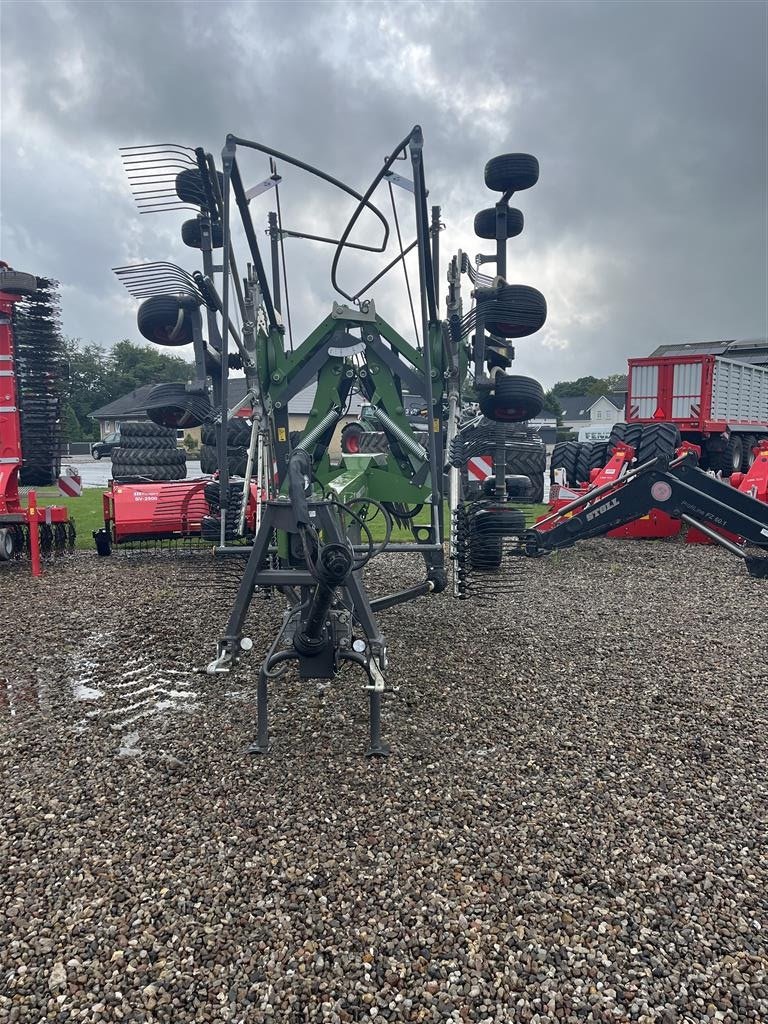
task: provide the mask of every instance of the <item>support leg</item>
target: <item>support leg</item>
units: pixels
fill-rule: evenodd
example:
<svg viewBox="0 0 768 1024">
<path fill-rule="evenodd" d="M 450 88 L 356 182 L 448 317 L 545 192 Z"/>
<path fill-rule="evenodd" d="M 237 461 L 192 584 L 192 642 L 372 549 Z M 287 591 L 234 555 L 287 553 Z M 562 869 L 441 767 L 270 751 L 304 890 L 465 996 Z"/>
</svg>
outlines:
<svg viewBox="0 0 768 1024">
<path fill-rule="evenodd" d="M 268 680 L 265 663 L 261 668 L 259 674 L 257 694 L 257 739 L 246 747 L 246 753 L 253 754 L 265 754 L 269 752 L 268 722 Z"/>
<path fill-rule="evenodd" d="M 382 740 L 381 733 L 381 710 L 382 692 L 370 690 L 369 695 L 370 743 L 369 748 L 366 754 L 367 757 L 385 757 L 389 755 L 390 751 L 389 745 Z"/>
</svg>

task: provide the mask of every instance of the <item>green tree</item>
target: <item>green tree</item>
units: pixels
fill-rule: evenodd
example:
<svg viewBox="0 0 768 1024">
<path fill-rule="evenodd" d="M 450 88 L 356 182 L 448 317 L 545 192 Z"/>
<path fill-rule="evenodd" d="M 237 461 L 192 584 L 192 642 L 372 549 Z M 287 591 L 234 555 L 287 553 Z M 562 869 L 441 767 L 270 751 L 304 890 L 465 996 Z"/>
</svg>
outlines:
<svg viewBox="0 0 768 1024">
<path fill-rule="evenodd" d="M 140 346 L 126 340 L 119 342 L 109 352 L 96 343 L 84 343 L 78 338 L 66 338 L 65 343 L 68 365 L 69 384 L 66 398 L 68 409 L 68 432 L 76 433 L 75 420 L 80 428 L 80 439 L 98 438 L 98 425 L 90 418 L 93 411 L 144 385 L 176 381 L 188 381 L 194 374 L 194 366 L 178 356 L 168 356 L 148 345 Z"/>
</svg>

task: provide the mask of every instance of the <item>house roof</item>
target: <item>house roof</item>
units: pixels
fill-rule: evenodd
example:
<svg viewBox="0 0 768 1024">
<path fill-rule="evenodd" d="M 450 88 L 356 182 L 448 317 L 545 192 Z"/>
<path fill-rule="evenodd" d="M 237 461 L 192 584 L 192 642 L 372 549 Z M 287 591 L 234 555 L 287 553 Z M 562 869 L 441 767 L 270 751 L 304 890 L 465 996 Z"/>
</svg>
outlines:
<svg viewBox="0 0 768 1024">
<path fill-rule="evenodd" d="M 557 397 L 558 402 L 563 411 L 563 420 L 590 420 L 589 410 L 601 398 L 606 398 L 618 411 L 623 411 L 625 406 L 626 393 L 615 391 L 602 395 L 588 395 Z"/>
<path fill-rule="evenodd" d="M 768 339 L 747 339 L 745 340 L 729 340 L 690 342 L 678 344 L 670 344 L 658 346 L 650 355 L 655 356 L 688 355 L 723 355 L 744 362 L 760 365 L 768 365 Z"/>
</svg>

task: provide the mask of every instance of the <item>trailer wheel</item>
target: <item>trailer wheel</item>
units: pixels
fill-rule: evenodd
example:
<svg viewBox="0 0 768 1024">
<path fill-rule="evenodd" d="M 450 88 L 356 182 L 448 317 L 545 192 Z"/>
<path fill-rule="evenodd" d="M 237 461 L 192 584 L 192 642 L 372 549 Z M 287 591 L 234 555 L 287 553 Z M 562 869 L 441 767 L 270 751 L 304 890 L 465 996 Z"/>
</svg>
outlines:
<svg viewBox="0 0 768 1024">
<path fill-rule="evenodd" d="M 13 531 L 9 528 L 0 528 L 0 561 L 10 561 L 14 556 L 16 552 L 15 538 Z"/>
<path fill-rule="evenodd" d="M 544 395 L 542 385 L 537 381 L 529 377 L 513 375 L 497 374 L 494 380 L 493 392 L 482 396 L 479 403 L 482 412 L 488 419 L 504 422 L 522 422 L 536 417 L 542 410 L 544 403 Z"/>
<path fill-rule="evenodd" d="M 496 207 L 479 211 L 474 217 L 474 231 L 477 236 L 484 239 L 495 240 L 497 236 L 497 214 Z M 522 232 L 524 225 L 524 220 L 522 212 L 515 208 L 506 207 L 506 238 L 516 237 Z"/>
<path fill-rule="evenodd" d="M 171 295 L 156 295 L 144 300 L 137 313 L 137 325 L 140 332 L 147 340 L 157 344 L 169 346 L 182 346 L 193 342 L 191 304 Z"/>
<path fill-rule="evenodd" d="M 503 192 L 510 191 L 521 191 L 533 187 L 539 179 L 539 164 L 537 158 L 529 154 L 519 153 L 501 155 L 491 159 L 486 164 L 484 172 L 484 178 L 486 186 L 493 191 Z"/>
<path fill-rule="evenodd" d="M 711 460 L 711 466 L 715 471 L 720 470 L 724 477 L 729 477 L 731 473 L 741 471 L 742 462 L 744 455 L 744 445 L 740 434 L 731 434 L 724 448 L 720 453 L 714 454 Z"/>
<path fill-rule="evenodd" d="M 503 537 L 522 534 L 526 529 L 524 513 L 517 509 L 505 509 L 501 510 L 481 509 L 474 516 L 470 525 L 469 552 L 469 563 L 474 570 L 495 570 L 500 567 L 503 555 Z"/>
<path fill-rule="evenodd" d="M 186 168 L 178 173 L 175 180 L 175 189 L 180 200 L 184 203 L 204 208 L 208 205 L 202 177 L 199 168 Z M 219 180 L 219 188 L 223 196 L 224 182 L 223 172 L 217 172 Z"/>
<path fill-rule="evenodd" d="M 517 285 L 503 285 L 484 301 L 485 326 L 490 333 L 505 339 L 526 337 L 538 331 L 546 322 L 547 314 L 546 299 L 538 290 L 529 286 Z"/>
<path fill-rule="evenodd" d="M 754 435 L 746 435 L 743 439 L 743 453 L 741 471 L 745 473 L 749 471 L 755 460 L 755 456 L 754 449 L 757 444 L 757 437 Z"/>
<path fill-rule="evenodd" d="M 198 249 L 202 249 L 202 230 L 201 221 L 196 218 L 184 222 L 181 227 L 181 235 L 183 243 L 189 247 Z M 221 222 L 218 222 L 210 225 L 210 244 L 213 249 L 221 248 L 223 245 L 223 230 Z"/>
</svg>

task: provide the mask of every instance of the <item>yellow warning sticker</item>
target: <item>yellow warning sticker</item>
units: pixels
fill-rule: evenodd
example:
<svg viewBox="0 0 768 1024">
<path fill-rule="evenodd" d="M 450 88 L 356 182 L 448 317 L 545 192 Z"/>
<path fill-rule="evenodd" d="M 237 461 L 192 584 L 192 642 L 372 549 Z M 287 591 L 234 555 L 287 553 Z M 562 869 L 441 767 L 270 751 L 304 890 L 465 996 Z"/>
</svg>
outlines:
<svg viewBox="0 0 768 1024">
<path fill-rule="evenodd" d="M 439 418 L 434 418 L 433 421 L 433 430 L 436 434 L 440 432 L 440 423 Z"/>
<path fill-rule="evenodd" d="M 287 441 L 287 432 L 285 427 L 278 427 L 278 441 L 283 442 Z"/>
</svg>

